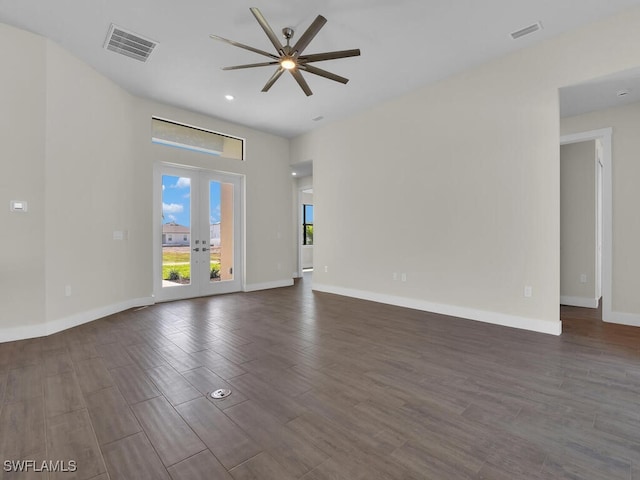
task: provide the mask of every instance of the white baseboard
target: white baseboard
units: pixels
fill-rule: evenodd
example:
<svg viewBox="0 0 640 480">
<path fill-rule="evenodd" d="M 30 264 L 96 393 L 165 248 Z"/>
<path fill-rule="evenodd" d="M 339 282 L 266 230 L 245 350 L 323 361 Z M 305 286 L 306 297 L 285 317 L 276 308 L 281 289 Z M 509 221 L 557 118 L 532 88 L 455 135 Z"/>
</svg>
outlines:
<svg viewBox="0 0 640 480">
<path fill-rule="evenodd" d="M 351 289 L 320 284 L 314 284 L 313 289 L 319 291 L 393 305 L 472 320 L 553 335 L 560 335 L 562 331 L 562 322 L 541 320 L 500 313 L 450 305 L 434 303 L 421 300 Z"/>
<path fill-rule="evenodd" d="M 611 316 L 607 319 L 603 318 L 603 321 L 610 323 L 613 323 L 640 327 L 640 315 L 613 311 L 615 312 L 611 312 Z"/>
<path fill-rule="evenodd" d="M 563 305 L 579 307 L 590 308 L 598 308 L 599 300 L 594 298 L 580 297 L 564 296 L 560 295 L 560 304 Z"/>
<path fill-rule="evenodd" d="M 41 337 L 46 335 L 46 325 L 42 323 L 32 325 L 4 328 L 0 329 L 0 343 L 22 340 L 33 338 Z"/>
<path fill-rule="evenodd" d="M 294 284 L 293 279 L 287 279 L 285 280 L 281 280 L 270 282 L 251 284 L 247 284 L 244 288 L 243 292 L 250 292 L 269 289 L 285 287 L 291 286 Z"/>
<path fill-rule="evenodd" d="M 64 318 L 38 324 L 27 326 L 12 327 L 5 329 L 0 329 L 0 343 L 21 340 L 46 336 L 114 314 L 131 308 L 154 304 L 154 297 L 143 297 L 125 301 L 72 315 Z"/>
</svg>

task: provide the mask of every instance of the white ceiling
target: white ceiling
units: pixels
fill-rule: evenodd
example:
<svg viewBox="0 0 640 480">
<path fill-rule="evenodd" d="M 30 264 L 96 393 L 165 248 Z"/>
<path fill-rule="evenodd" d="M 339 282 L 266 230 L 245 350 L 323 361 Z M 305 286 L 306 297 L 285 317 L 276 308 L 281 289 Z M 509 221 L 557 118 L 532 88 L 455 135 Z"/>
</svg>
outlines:
<svg viewBox="0 0 640 480">
<path fill-rule="evenodd" d="M 496 57 L 536 43 L 565 31 L 640 4 L 640 0 L 320 0 L 306 2 L 287 0 L 222 1 L 205 0 L 0 0 L 0 21 L 35 32 L 51 39 L 132 93 L 287 137 L 294 136 Z M 208 38 L 211 33 L 268 51 L 273 48 L 248 9 L 253 6 L 259 7 L 276 33 L 286 26 L 293 27 L 299 36 L 319 13 L 329 20 L 304 53 L 360 48 L 363 56 L 318 63 L 319 67 L 349 78 L 350 82 L 344 85 L 316 76 L 304 74 L 314 94 L 307 98 L 290 75 L 284 75 L 267 94 L 260 91 L 275 69 L 271 67 L 222 72 L 223 66 L 264 61 L 264 57 Z M 111 22 L 160 43 L 146 64 L 105 50 L 103 46 Z M 515 41 L 508 34 L 539 21 L 543 22 L 543 30 Z M 235 101 L 226 101 L 225 94 L 235 95 Z"/>
<path fill-rule="evenodd" d="M 620 106 L 640 101 L 640 67 L 633 69 L 616 73 L 560 89 L 560 117 L 565 117 L 582 114 L 606 108 Z"/>
</svg>

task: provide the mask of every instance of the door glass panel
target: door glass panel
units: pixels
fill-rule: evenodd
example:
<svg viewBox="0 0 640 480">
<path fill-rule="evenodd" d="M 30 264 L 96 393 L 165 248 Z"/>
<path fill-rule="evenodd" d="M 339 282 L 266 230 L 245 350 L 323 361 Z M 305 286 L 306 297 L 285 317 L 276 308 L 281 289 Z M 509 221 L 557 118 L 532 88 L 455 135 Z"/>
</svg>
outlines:
<svg viewBox="0 0 640 480">
<path fill-rule="evenodd" d="M 215 181 L 209 181 L 209 188 L 210 249 L 210 281 L 213 282 L 233 280 L 234 253 L 233 249 L 234 245 L 233 233 L 234 229 L 233 218 L 234 214 L 233 209 L 234 184 Z"/>
<path fill-rule="evenodd" d="M 191 178 L 163 174 L 162 179 L 162 288 L 191 284 Z"/>
</svg>

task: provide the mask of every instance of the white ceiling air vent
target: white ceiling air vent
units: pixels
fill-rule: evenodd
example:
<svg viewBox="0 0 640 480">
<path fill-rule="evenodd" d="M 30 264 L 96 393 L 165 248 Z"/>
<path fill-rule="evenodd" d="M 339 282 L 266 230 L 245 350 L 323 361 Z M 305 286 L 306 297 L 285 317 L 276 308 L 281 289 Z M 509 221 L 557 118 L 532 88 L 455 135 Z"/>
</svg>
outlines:
<svg viewBox="0 0 640 480">
<path fill-rule="evenodd" d="M 512 38 L 514 40 L 533 33 L 542 29 L 543 28 L 541 22 L 537 22 L 537 23 L 531 25 L 517 31 L 513 32 L 510 34 Z"/>
<path fill-rule="evenodd" d="M 158 43 L 143 37 L 139 35 L 123 29 L 113 24 L 111 24 L 105 43 L 104 48 L 111 51 L 145 62 L 149 57 Z"/>
</svg>

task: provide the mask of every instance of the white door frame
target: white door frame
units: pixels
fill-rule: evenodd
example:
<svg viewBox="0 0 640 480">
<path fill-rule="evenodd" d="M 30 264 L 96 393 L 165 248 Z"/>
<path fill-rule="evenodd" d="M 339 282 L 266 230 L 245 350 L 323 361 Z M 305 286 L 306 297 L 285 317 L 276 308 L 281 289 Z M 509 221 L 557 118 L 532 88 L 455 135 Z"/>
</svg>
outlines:
<svg viewBox="0 0 640 480">
<path fill-rule="evenodd" d="M 153 180 L 153 233 L 152 237 L 153 245 L 153 275 L 154 297 L 156 302 L 184 299 L 207 295 L 237 292 L 245 290 L 245 269 L 244 265 L 245 251 L 244 228 L 244 197 L 245 179 L 244 175 L 163 162 L 159 162 L 154 165 Z M 208 175 L 237 184 L 234 190 L 234 277 L 232 281 L 216 283 L 211 291 L 204 293 L 196 288 L 187 288 L 175 287 L 171 293 L 163 290 L 161 274 L 162 262 L 162 174 L 177 174 L 181 172 L 191 172 L 197 176 Z M 194 247 L 193 241 L 195 232 L 192 228 L 191 237 L 192 241 L 190 248 Z M 192 209 L 195 201 L 201 203 L 201 199 L 192 198 Z"/>
<path fill-rule="evenodd" d="M 602 208 L 603 194 L 603 173 L 604 167 L 602 159 L 602 143 L 599 138 L 596 141 L 596 151 L 597 155 L 596 160 L 597 204 L 596 220 L 597 224 L 596 239 L 596 270 L 598 274 L 596 280 L 596 296 L 599 300 L 602 296 L 602 262 L 603 222 L 603 212 Z"/>
<path fill-rule="evenodd" d="M 601 275 L 602 297 L 602 320 L 608 322 L 616 322 L 612 310 L 612 244 L 613 236 L 612 217 L 613 213 L 612 204 L 613 193 L 612 180 L 612 127 L 595 130 L 560 136 L 560 144 L 563 145 L 593 140 L 600 140 L 602 147 L 602 221 L 602 270 Z"/>
</svg>

